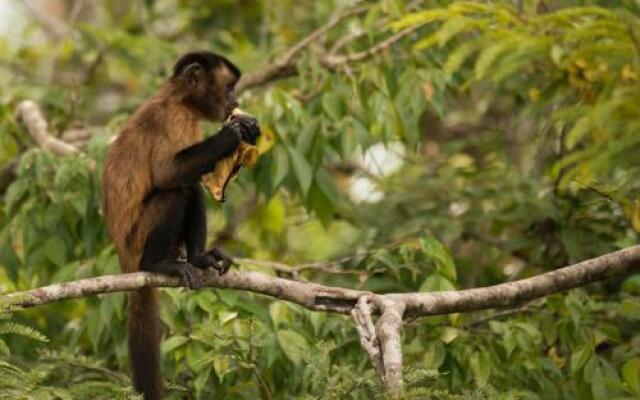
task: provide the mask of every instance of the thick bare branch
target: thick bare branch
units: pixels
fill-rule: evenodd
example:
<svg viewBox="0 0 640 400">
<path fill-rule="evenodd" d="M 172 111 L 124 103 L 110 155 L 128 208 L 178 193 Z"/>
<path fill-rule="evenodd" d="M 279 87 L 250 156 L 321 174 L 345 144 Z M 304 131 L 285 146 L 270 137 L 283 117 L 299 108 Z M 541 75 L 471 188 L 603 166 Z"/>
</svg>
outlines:
<svg viewBox="0 0 640 400">
<path fill-rule="evenodd" d="M 17 105 L 16 112 L 17 119 L 23 123 L 32 139 L 41 147 L 49 150 L 59 155 L 65 156 L 78 153 L 79 149 L 51 135 L 49 131 L 47 122 L 37 104 L 30 100 L 23 100 Z"/>
<path fill-rule="evenodd" d="M 404 293 L 376 294 L 370 292 L 322 285 L 285 279 L 256 272 L 231 271 L 221 277 L 211 270 L 205 278 L 205 287 L 226 288 L 250 291 L 297 303 L 311 310 L 332 312 L 353 315 L 363 347 L 367 352 L 389 395 L 395 398 L 400 396 L 403 388 L 401 334 L 404 316 L 423 316 L 511 306 L 540 297 L 640 269 L 640 245 L 638 245 L 530 278 L 489 287 L 465 290 L 428 293 Z M 135 273 L 96 277 L 3 295 L 1 304 L 5 307 L 19 306 L 30 307 L 62 300 L 109 292 L 130 291 L 145 287 L 178 287 L 183 285 L 178 278 L 152 273 L 139 272 Z M 372 314 L 381 315 L 376 326 L 372 327 Z M 260 262 L 254 260 L 244 260 L 252 265 Z"/>
<path fill-rule="evenodd" d="M 425 293 L 400 293 L 378 294 L 364 291 L 290 280 L 255 272 L 231 271 L 220 278 L 212 271 L 206 278 L 206 286 L 250 291 L 294 302 L 310 309 L 349 314 L 361 295 L 370 296 L 373 314 L 380 314 L 386 300 L 406 305 L 405 315 L 416 316 L 436 315 L 512 306 L 531 300 L 614 276 L 620 276 L 636 270 L 640 272 L 640 244 L 534 277 L 487 287 L 463 290 Z M 6 299 L 19 299 L 18 304 L 29 307 L 74 298 L 103 293 L 134 290 L 145 286 L 162 287 L 176 287 L 183 286 L 178 279 L 159 274 L 139 272 L 128 274 L 110 275 L 57 284 L 5 295 Z"/>
<path fill-rule="evenodd" d="M 526 279 L 519 280 L 487 287 L 455 291 L 449 291 L 426 293 L 389 294 L 384 297 L 406 304 L 406 314 L 420 316 L 446 314 L 502 307 L 516 306 L 524 302 L 598 281 L 614 276 L 624 275 L 633 271 L 640 272 L 640 244 L 631 247 Z"/>
<path fill-rule="evenodd" d="M 228 288 L 251 291 L 293 302 L 313 310 L 326 311 L 348 314 L 360 296 L 371 293 L 363 291 L 325 286 L 312 283 L 301 282 L 275 277 L 256 272 L 249 272 L 231 271 L 221 277 L 212 271 L 208 271 L 205 278 L 205 287 Z M 9 301 L 19 306 L 30 307 L 45 304 L 61 300 L 77 298 L 95 294 L 135 290 L 145 286 L 154 287 L 180 287 L 184 286 L 179 279 L 161 274 L 142 272 L 137 273 L 110 275 L 51 285 L 22 292 L 16 292 L 3 296 Z"/>
</svg>

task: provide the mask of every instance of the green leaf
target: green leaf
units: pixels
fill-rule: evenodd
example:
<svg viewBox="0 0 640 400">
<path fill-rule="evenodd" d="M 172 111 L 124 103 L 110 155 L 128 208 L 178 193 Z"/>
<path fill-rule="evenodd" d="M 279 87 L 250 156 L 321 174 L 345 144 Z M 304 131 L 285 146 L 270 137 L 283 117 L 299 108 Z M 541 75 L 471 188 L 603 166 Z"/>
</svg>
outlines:
<svg viewBox="0 0 640 400">
<path fill-rule="evenodd" d="M 623 366 L 622 374 L 624 381 L 629 388 L 635 395 L 640 396 L 640 358 L 635 358 L 627 361 Z"/>
<path fill-rule="evenodd" d="M 1 338 L 0 339 L 0 354 L 4 355 L 5 356 L 9 356 L 10 354 L 10 350 L 8 346 L 5 341 Z"/>
<path fill-rule="evenodd" d="M 296 148 L 301 154 L 305 155 L 311 150 L 314 140 L 316 136 L 319 131 L 320 123 L 320 118 L 315 118 L 305 125 L 297 136 L 296 143 Z"/>
<path fill-rule="evenodd" d="M 281 324 L 285 324 L 289 322 L 291 318 L 290 310 L 287 304 L 283 301 L 276 301 L 271 303 L 269 307 L 269 314 L 273 323 L 273 326 L 277 328 Z"/>
<path fill-rule="evenodd" d="M 294 172 L 300 186 L 301 192 L 303 197 L 306 198 L 308 192 L 311 185 L 313 176 L 311 167 L 305 158 L 298 151 L 291 147 L 287 147 L 289 152 Z"/>
<path fill-rule="evenodd" d="M 420 25 L 425 24 L 444 19 L 452 17 L 454 15 L 451 11 L 447 9 L 440 8 L 438 9 L 432 9 L 425 11 L 408 14 L 397 21 L 391 24 L 393 29 L 398 30 L 411 26 L 416 25 Z"/>
<path fill-rule="evenodd" d="M 56 236 L 50 236 L 44 243 L 42 247 L 43 252 L 46 258 L 56 265 L 59 266 L 63 266 L 66 261 L 66 246 L 64 241 L 60 237 Z"/>
<path fill-rule="evenodd" d="M 13 334 L 35 340 L 43 342 L 48 342 L 48 338 L 44 335 L 38 331 L 30 327 L 20 324 L 12 322 L 8 322 L 6 323 L 0 324 L 0 335 Z"/>
<path fill-rule="evenodd" d="M 29 180 L 25 179 L 19 179 L 11 184 L 7 190 L 4 201 L 5 199 L 6 213 L 11 216 L 16 210 L 19 204 L 27 193 L 32 184 Z"/>
<path fill-rule="evenodd" d="M 219 378 L 220 381 L 222 381 L 225 375 L 231 372 L 231 361 L 229 356 L 225 355 L 216 355 L 213 359 L 213 363 L 214 369 Z"/>
<path fill-rule="evenodd" d="M 292 330 L 279 330 L 277 333 L 278 342 L 281 348 L 289 360 L 291 361 L 298 366 L 305 356 L 309 351 L 309 346 L 305 338 L 298 333 Z"/>
<path fill-rule="evenodd" d="M 583 346 L 580 348 L 571 355 L 571 372 L 575 374 L 585 365 L 587 361 L 591 356 L 593 352 L 591 346 Z"/>
<path fill-rule="evenodd" d="M 432 237 L 420 238 L 421 247 L 423 251 L 429 258 L 436 268 L 438 272 L 450 280 L 455 281 L 457 277 L 456 267 L 452 257 L 442 243 Z"/>
<path fill-rule="evenodd" d="M 273 159 L 272 166 L 272 190 L 275 191 L 286 177 L 289 171 L 289 160 L 287 156 L 286 150 L 280 146 L 276 146 L 273 151 L 272 155 Z"/>
<path fill-rule="evenodd" d="M 484 387 L 487 383 L 491 373 L 491 361 L 487 353 L 483 351 L 475 352 L 471 357 L 469 361 L 470 366 L 474 374 L 477 383 L 479 387 Z"/>
<path fill-rule="evenodd" d="M 161 346 L 161 350 L 163 354 L 167 354 L 172 352 L 176 349 L 182 346 L 189 341 L 189 338 L 181 335 L 177 335 L 171 337 L 163 342 Z"/>
<path fill-rule="evenodd" d="M 446 61 L 443 67 L 444 72 L 449 76 L 457 72 L 464 63 L 473 53 L 479 49 L 480 45 L 480 41 L 474 40 L 476 41 L 467 41 L 457 47 L 454 51 L 450 52 Z"/>
<path fill-rule="evenodd" d="M 328 92 L 323 95 L 322 104 L 324 110 L 331 118 L 335 120 L 339 120 L 342 116 L 344 112 L 344 108 L 341 97 L 339 94 L 332 92 Z"/>
<path fill-rule="evenodd" d="M 450 327 L 444 327 L 441 332 L 440 337 L 440 338 L 444 343 L 448 344 L 452 342 L 460 335 L 460 331 L 458 329 Z"/>
<path fill-rule="evenodd" d="M 237 318 L 238 314 L 237 312 L 236 312 L 223 311 L 218 314 L 218 318 L 220 322 L 221 325 L 225 325 L 228 322 L 233 320 Z"/>
<path fill-rule="evenodd" d="M 455 286 L 446 278 L 438 273 L 433 273 L 425 279 L 419 289 L 420 292 L 427 292 L 444 291 L 455 290 Z"/>
<path fill-rule="evenodd" d="M 631 294 L 640 295 L 640 274 L 635 274 L 637 275 L 633 275 L 624 281 L 622 285 L 622 290 L 623 290 Z"/>
<path fill-rule="evenodd" d="M 498 41 L 483 50 L 477 60 L 475 67 L 475 80 L 481 80 L 489 72 L 494 63 L 498 61 L 503 54 L 508 52 L 517 50 L 522 44 L 522 38 L 514 35 L 514 37 L 506 40 Z"/>
<path fill-rule="evenodd" d="M 327 225 L 331 221 L 333 214 L 333 204 L 331 198 L 327 196 L 323 189 L 320 187 L 319 182 L 315 179 L 308 193 L 306 204 L 309 209 L 313 211 L 322 224 Z"/>
</svg>

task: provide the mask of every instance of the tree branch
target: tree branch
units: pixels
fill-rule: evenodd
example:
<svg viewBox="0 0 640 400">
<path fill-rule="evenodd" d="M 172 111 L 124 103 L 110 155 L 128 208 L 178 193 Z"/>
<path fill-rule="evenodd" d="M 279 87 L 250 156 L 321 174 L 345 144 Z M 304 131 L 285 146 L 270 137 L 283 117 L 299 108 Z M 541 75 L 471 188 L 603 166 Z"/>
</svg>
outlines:
<svg viewBox="0 0 640 400">
<path fill-rule="evenodd" d="M 401 330 L 403 323 L 403 316 L 405 308 L 405 304 L 393 301 L 387 300 L 383 302 L 382 314 L 376 326 L 384 369 L 384 378 L 383 382 L 387 392 L 392 398 L 399 398 L 403 387 L 403 360 L 401 344 Z"/>
<path fill-rule="evenodd" d="M 400 346 L 400 334 L 403 318 L 409 316 L 416 317 L 512 306 L 531 300 L 614 276 L 618 276 L 640 270 L 640 244 L 553 271 L 529 278 L 482 288 L 426 293 L 400 293 L 376 294 L 371 292 L 290 280 L 255 272 L 231 271 L 221 277 L 209 270 L 204 280 L 206 286 L 250 291 L 293 302 L 312 310 L 333 312 L 352 315 L 356 323 L 363 347 L 367 351 L 389 394 L 395 397 L 402 391 L 402 354 Z M 21 306 L 31 307 L 63 300 L 110 292 L 130 291 L 145 287 L 177 287 L 184 286 L 180 279 L 156 273 L 137 272 L 126 274 L 110 275 L 51 285 L 39 288 L 2 295 L 0 303 L 5 307 Z M 371 315 L 381 315 L 373 330 Z M 242 260 L 248 264 L 257 264 L 256 260 Z"/>
<path fill-rule="evenodd" d="M 46 10 L 42 1 L 26 0 L 23 3 L 35 21 L 39 23 L 43 29 L 49 33 L 58 40 L 65 38 L 71 30 L 69 26 L 64 22 L 51 13 Z"/>
<path fill-rule="evenodd" d="M 377 333 L 372 319 L 370 301 L 367 296 L 361 296 L 358 300 L 356 306 L 352 309 L 351 314 L 354 320 L 360 339 L 361 347 L 367 352 L 376 371 L 384 384 L 385 369 Z"/>
<path fill-rule="evenodd" d="M 328 31 L 342 21 L 351 17 L 359 15 L 367 11 L 370 6 L 362 6 L 343 12 L 334 14 L 325 25 L 318 28 L 302 39 L 277 58 L 275 62 L 263 66 L 260 70 L 245 74 L 241 78 L 236 87 L 237 93 L 252 87 L 260 86 L 275 80 L 282 79 L 294 76 L 298 73 L 295 63 L 297 56 L 311 43 L 322 36 Z"/>
<path fill-rule="evenodd" d="M 248 73 L 242 76 L 236 87 L 237 92 L 241 92 L 249 88 L 263 85 L 279 79 L 284 79 L 300 74 L 295 64 L 296 60 L 300 53 L 312 43 L 343 21 L 349 18 L 364 14 L 370 9 L 370 5 L 365 5 L 334 14 L 327 23 L 312 32 L 294 45 L 281 55 L 277 57 L 275 61 L 264 66 L 260 70 Z M 328 69 L 334 69 L 338 67 L 343 67 L 349 63 L 362 61 L 385 51 L 403 38 L 420 28 L 420 25 L 406 28 L 390 36 L 367 49 L 359 52 L 348 54 L 335 54 L 339 49 L 365 35 L 358 32 L 345 35 L 337 39 L 329 50 L 324 49 L 318 54 L 321 64 Z M 409 5 L 409 10 L 418 6 L 422 1 L 418 0 Z"/>
<path fill-rule="evenodd" d="M 18 105 L 16 109 L 16 116 L 19 121 L 23 123 L 32 139 L 41 147 L 49 150 L 59 155 L 64 156 L 78 153 L 79 149 L 74 146 L 59 139 L 50 134 L 47 122 L 38 106 L 34 101 L 28 100 L 23 100 Z"/>
<path fill-rule="evenodd" d="M 365 50 L 359 52 L 343 55 L 329 55 L 322 60 L 326 66 L 330 68 L 334 68 L 349 63 L 362 61 L 387 50 L 394 44 L 415 31 L 421 27 L 420 25 L 414 25 L 406 28 L 396 33 Z"/>
</svg>

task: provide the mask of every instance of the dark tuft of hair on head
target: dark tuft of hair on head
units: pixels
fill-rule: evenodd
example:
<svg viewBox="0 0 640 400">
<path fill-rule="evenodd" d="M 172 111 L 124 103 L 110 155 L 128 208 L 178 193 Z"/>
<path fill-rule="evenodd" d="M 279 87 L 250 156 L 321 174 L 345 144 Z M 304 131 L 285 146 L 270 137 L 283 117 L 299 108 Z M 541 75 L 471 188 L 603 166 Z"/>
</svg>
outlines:
<svg viewBox="0 0 640 400">
<path fill-rule="evenodd" d="M 211 71 L 216 68 L 224 65 L 235 75 L 236 79 L 239 79 L 241 74 L 240 70 L 228 59 L 216 53 L 206 50 L 199 50 L 186 53 L 178 59 L 174 65 L 172 78 L 178 77 L 184 70 L 187 66 L 196 63 L 202 66 L 207 71 Z"/>
</svg>

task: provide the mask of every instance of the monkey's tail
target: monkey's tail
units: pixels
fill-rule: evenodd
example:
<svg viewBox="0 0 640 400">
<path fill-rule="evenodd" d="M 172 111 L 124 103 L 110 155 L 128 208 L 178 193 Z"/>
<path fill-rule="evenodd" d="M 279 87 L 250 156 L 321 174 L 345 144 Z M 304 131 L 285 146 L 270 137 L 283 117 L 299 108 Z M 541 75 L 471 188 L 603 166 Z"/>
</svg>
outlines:
<svg viewBox="0 0 640 400">
<path fill-rule="evenodd" d="M 144 400 L 162 400 L 164 390 L 160 364 L 160 325 L 158 313 L 157 294 L 154 288 L 143 288 L 129 294 L 128 330 L 130 359 L 134 388 L 144 395 Z"/>
</svg>

